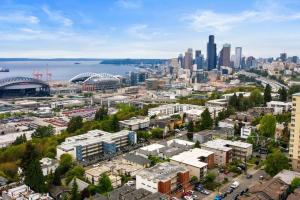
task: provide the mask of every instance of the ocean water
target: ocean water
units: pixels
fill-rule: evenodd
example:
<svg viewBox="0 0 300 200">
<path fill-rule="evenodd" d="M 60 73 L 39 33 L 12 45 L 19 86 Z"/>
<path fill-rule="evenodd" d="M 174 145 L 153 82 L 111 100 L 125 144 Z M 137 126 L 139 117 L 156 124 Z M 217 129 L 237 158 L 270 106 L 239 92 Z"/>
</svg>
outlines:
<svg viewBox="0 0 300 200">
<path fill-rule="evenodd" d="M 127 72 L 135 69 L 135 66 L 131 65 L 119 65 L 103 64 L 99 64 L 99 61 L 6 61 L 2 61 L 0 64 L 0 68 L 8 68 L 11 72 L 0 72 L 0 79 L 8 77 L 19 76 L 33 77 L 34 72 L 38 72 L 43 74 L 42 79 L 45 80 L 47 79 L 46 72 L 51 73 L 51 80 L 68 80 L 80 73 L 88 72 L 101 73 L 107 73 L 115 75 L 123 75 Z M 81 64 L 74 64 L 75 62 L 79 62 Z"/>
</svg>

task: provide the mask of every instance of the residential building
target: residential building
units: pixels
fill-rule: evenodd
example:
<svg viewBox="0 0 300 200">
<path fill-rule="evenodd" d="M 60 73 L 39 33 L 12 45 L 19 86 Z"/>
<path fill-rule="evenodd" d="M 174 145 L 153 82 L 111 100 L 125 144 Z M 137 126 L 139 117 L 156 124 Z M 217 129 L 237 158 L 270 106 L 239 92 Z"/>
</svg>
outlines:
<svg viewBox="0 0 300 200">
<path fill-rule="evenodd" d="M 216 44 L 214 40 L 214 35 L 209 35 L 209 42 L 207 44 L 207 67 L 209 71 L 215 69 L 217 64 L 217 52 L 216 54 L 217 49 Z"/>
<path fill-rule="evenodd" d="M 137 140 L 136 134 L 134 131 L 124 130 L 114 133 L 110 133 L 100 130 L 93 130 L 84 134 L 66 138 L 64 142 L 57 146 L 57 158 L 59 159 L 61 155 L 65 153 L 69 153 L 75 159 L 80 161 L 92 156 L 97 156 L 105 154 L 112 154 L 118 152 L 122 148 L 132 145 L 136 144 Z"/>
<path fill-rule="evenodd" d="M 212 132 L 208 131 L 203 131 L 195 133 L 193 135 L 193 142 L 195 142 L 199 141 L 200 144 L 207 142 L 211 140 L 212 140 Z"/>
<path fill-rule="evenodd" d="M 300 188 L 296 188 L 293 193 L 288 196 L 287 200 L 299 200 L 300 198 Z"/>
<path fill-rule="evenodd" d="M 260 183 L 255 184 L 254 186 L 250 187 L 249 191 L 247 195 L 243 195 L 238 197 L 238 200 L 286 200 L 286 199 L 288 195 L 288 190 L 289 186 L 284 182 L 278 178 L 274 178 L 266 182 Z"/>
<path fill-rule="evenodd" d="M 243 126 L 242 128 L 241 126 L 240 136 L 242 139 L 246 139 L 251 135 L 253 128 L 254 127 L 248 126 Z"/>
<path fill-rule="evenodd" d="M 36 193 L 32 190 L 26 185 L 22 185 L 14 188 L 12 188 L 2 192 L 2 199 L 5 200 L 53 200 L 53 198 L 48 195 L 50 194 L 44 194 Z"/>
<path fill-rule="evenodd" d="M 109 167 L 105 166 L 97 166 L 99 167 L 94 167 L 86 170 L 85 172 L 85 176 L 91 183 L 98 184 L 99 180 L 99 179 L 103 173 L 106 173 L 110 179 L 112 184 L 113 188 L 117 188 L 121 186 L 121 177 L 117 174 L 112 172 L 112 171 Z"/>
<path fill-rule="evenodd" d="M 288 102 L 274 101 L 269 101 L 271 102 L 267 102 L 267 107 L 269 108 L 273 108 L 273 113 L 276 114 L 282 114 L 282 113 L 291 111 L 292 106 L 292 102 Z"/>
<path fill-rule="evenodd" d="M 149 127 L 150 123 L 150 118 L 148 117 L 142 117 L 136 118 L 138 117 L 134 117 L 128 120 L 119 121 L 120 128 L 125 129 L 131 130 L 134 131 L 142 129 L 145 129 Z"/>
<path fill-rule="evenodd" d="M 300 176 L 300 172 L 293 171 L 284 169 L 283 170 L 278 173 L 278 174 L 274 176 L 274 178 L 278 178 L 284 182 L 288 185 L 292 185 L 291 184 L 294 178 L 299 178 Z"/>
<path fill-rule="evenodd" d="M 186 167 L 189 171 L 190 178 L 194 176 L 198 178 L 198 179 L 203 178 L 206 173 L 208 168 L 210 168 L 214 167 L 214 152 L 198 148 L 194 148 L 187 151 L 183 152 L 170 158 L 170 162 L 179 165 Z"/>
<path fill-rule="evenodd" d="M 136 189 L 138 189 L 142 188 L 147 190 L 153 193 L 158 192 L 165 194 L 169 194 L 173 191 L 180 185 L 183 189 L 186 188 L 189 183 L 189 170 L 185 167 L 173 164 L 174 163 L 163 162 L 165 163 L 160 163 L 150 168 L 147 168 L 139 172 L 136 176 Z"/>
<path fill-rule="evenodd" d="M 252 144 L 247 143 L 238 141 L 234 141 L 219 139 L 215 139 L 217 140 L 212 140 L 205 143 L 201 145 L 201 148 L 206 150 L 213 151 L 215 154 L 215 162 L 216 164 L 220 164 L 222 165 L 231 162 L 232 158 L 244 160 L 250 158 L 252 154 Z"/>
<path fill-rule="evenodd" d="M 42 171 L 44 176 L 46 176 L 51 173 L 55 173 L 54 172 L 59 165 L 59 164 L 58 160 L 49 158 L 47 157 L 40 159 L 41 167 Z"/>
<path fill-rule="evenodd" d="M 289 151 L 289 156 L 292 162 L 292 168 L 297 171 L 300 171 L 300 122 L 300 93 L 297 93 L 292 96 L 292 112 L 291 117 L 290 132 Z"/>
<path fill-rule="evenodd" d="M 124 155 L 123 155 L 122 159 L 126 162 L 127 162 L 132 165 L 134 165 L 140 167 L 147 168 L 145 167 L 150 167 L 151 161 L 143 156 L 133 153 L 128 153 Z"/>
<path fill-rule="evenodd" d="M 187 104 L 181 104 L 175 103 L 177 104 L 170 104 L 162 105 L 158 107 L 154 108 L 150 108 L 148 111 L 148 115 L 149 117 L 156 116 L 171 116 L 177 114 L 182 114 L 189 110 L 193 110 L 191 109 L 198 110 L 203 110 L 204 107 L 202 106 Z"/>
</svg>

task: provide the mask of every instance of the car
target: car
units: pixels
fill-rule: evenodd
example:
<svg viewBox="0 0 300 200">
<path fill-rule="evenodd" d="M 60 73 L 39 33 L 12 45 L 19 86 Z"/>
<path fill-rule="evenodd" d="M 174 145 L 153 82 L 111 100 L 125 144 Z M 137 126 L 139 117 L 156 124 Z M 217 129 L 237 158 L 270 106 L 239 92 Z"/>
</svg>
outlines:
<svg viewBox="0 0 300 200">
<path fill-rule="evenodd" d="M 250 179 L 254 176 L 251 174 L 247 174 L 246 178 L 249 179 Z"/>
<path fill-rule="evenodd" d="M 126 184 L 126 185 L 131 186 L 135 185 L 135 182 L 133 181 L 128 181 Z"/>
<path fill-rule="evenodd" d="M 192 195 L 193 200 L 194 199 L 198 199 L 198 196 L 196 195 Z"/>
<path fill-rule="evenodd" d="M 259 178 L 259 180 L 263 180 L 264 178 L 265 177 L 261 175 Z"/>
<path fill-rule="evenodd" d="M 190 196 L 187 195 L 183 197 L 185 200 L 192 200 L 194 199 Z"/>
<path fill-rule="evenodd" d="M 190 190 L 186 192 L 191 195 L 195 193 L 194 192 L 193 190 Z"/>
<path fill-rule="evenodd" d="M 231 194 L 234 190 L 234 188 L 229 188 L 226 192 L 227 194 Z"/>
<path fill-rule="evenodd" d="M 171 200 L 180 200 L 176 197 L 172 197 Z"/>
<path fill-rule="evenodd" d="M 210 194 L 210 192 L 204 189 L 200 190 L 202 191 L 198 191 L 203 194 L 208 195 Z"/>
<path fill-rule="evenodd" d="M 219 171 L 220 173 L 224 173 L 225 171 L 225 169 L 224 168 L 220 168 Z"/>
<path fill-rule="evenodd" d="M 222 195 L 221 193 L 221 199 L 225 198 L 227 195 L 227 193 L 223 193 Z"/>
<path fill-rule="evenodd" d="M 230 186 L 230 187 L 235 189 L 235 188 L 239 187 L 239 182 L 238 181 L 234 181 Z"/>
<path fill-rule="evenodd" d="M 93 164 L 93 167 L 97 167 L 101 165 L 99 163 L 97 164 Z"/>
<path fill-rule="evenodd" d="M 222 200 L 222 197 L 220 195 L 216 195 L 214 199 L 215 200 Z"/>
<path fill-rule="evenodd" d="M 240 195 L 238 193 L 233 199 L 233 200 L 237 200 Z"/>
</svg>

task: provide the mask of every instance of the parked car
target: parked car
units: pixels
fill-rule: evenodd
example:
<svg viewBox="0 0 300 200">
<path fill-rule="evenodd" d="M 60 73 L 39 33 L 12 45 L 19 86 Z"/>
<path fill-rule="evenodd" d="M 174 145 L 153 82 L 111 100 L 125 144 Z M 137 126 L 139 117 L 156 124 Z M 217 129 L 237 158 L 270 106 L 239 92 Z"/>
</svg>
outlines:
<svg viewBox="0 0 300 200">
<path fill-rule="evenodd" d="M 194 192 L 193 190 L 190 190 L 186 192 L 191 195 L 195 193 Z"/>
<path fill-rule="evenodd" d="M 229 188 L 226 192 L 227 194 L 231 194 L 234 190 L 234 188 Z"/>
<path fill-rule="evenodd" d="M 176 197 L 172 197 L 171 200 L 180 200 Z"/>
<path fill-rule="evenodd" d="M 183 197 L 185 200 L 192 200 L 194 199 L 190 196 L 187 195 Z"/>
<path fill-rule="evenodd" d="M 203 194 L 208 195 L 210 194 L 210 192 L 204 189 L 200 190 L 202 191 L 198 191 Z"/>
<path fill-rule="evenodd" d="M 265 177 L 261 175 L 259 178 L 259 180 L 263 180 L 264 178 Z"/>
<path fill-rule="evenodd" d="M 254 176 L 251 174 L 247 174 L 246 178 L 249 179 L 250 179 Z"/>
<path fill-rule="evenodd" d="M 214 199 L 215 200 L 222 200 L 222 197 L 220 195 L 216 195 Z"/>
<path fill-rule="evenodd" d="M 239 187 L 239 182 L 238 181 L 234 181 L 231 185 L 230 187 L 235 189 L 235 188 Z"/>
</svg>

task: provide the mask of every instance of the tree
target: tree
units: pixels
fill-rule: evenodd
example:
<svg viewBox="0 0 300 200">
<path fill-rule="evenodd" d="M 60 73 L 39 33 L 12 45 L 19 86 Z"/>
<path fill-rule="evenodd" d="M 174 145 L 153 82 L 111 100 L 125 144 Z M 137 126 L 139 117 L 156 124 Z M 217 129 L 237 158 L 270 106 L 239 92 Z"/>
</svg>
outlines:
<svg viewBox="0 0 300 200">
<path fill-rule="evenodd" d="M 292 192 L 297 188 L 300 186 L 300 178 L 299 177 L 295 177 L 292 181 L 290 187 L 290 192 Z"/>
<path fill-rule="evenodd" d="M 263 116 L 261 120 L 260 121 L 259 132 L 263 137 L 268 138 L 274 138 L 274 136 L 276 128 L 276 119 L 273 115 L 269 114 L 268 114 L 264 116 Z"/>
<path fill-rule="evenodd" d="M 39 138 L 49 137 L 50 136 L 54 134 L 54 130 L 53 126 L 49 125 L 47 126 L 38 126 L 35 131 L 32 135 L 32 137 Z"/>
<path fill-rule="evenodd" d="M 21 135 L 17 137 L 16 137 L 15 141 L 11 144 L 13 145 L 17 145 L 25 143 L 27 140 L 26 136 L 27 135 L 23 134 Z"/>
<path fill-rule="evenodd" d="M 188 132 L 192 132 L 190 133 L 194 132 L 194 122 L 193 121 L 189 121 L 189 124 L 188 122 L 187 128 Z"/>
<path fill-rule="evenodd" d="M 52 184 L 56 186 L 60 186 L 61 184 L 61 169 L 59 166 L 55 171 L 53 177 Z"/>
<path fill-rule="evenodd" d="M 68 124 L 67 128 L 67 132 L 72 133 L 81 128 L 82 128 L 83 124 L 83 120 L 81 116 L 75 116 L 77 117 L 72 117 Z"/>
<path fill-rule="evenodd" d="M 271 92 L 272 90 L 270 85 L 268 84 L 267 84 L 264 91 L 264 101 L 265 105 L 266 103 L 271 101 L 272 99 Z"/>
<path fill-rule="evenodd" d="M 78 186 L 76 180 L 76 176 L 73 181 L 71 193 L 70 200 L 79 200 L 81 199 L 80 195 L 78 191 Z"/>
<path fill-rule="evenodd" d="M 259 106 L 263 103 L 264 99 L 262 95 L 261 94 L 260 90 L 256 89 L 254 90 L 250 93 L 250 95 L 249 99 L 253 106 Z"/>
<path fill-rule="evenodd" d="M 106 107 L 102 106 L 102 107 L 98 109 L 98 110 L 95 114 L 95 115 L 94 119 L 97 120 L 101 120 L 105 119 L 108 115 L 108 109 Z"/>
<path fill-rule="evenodd" d="M 206 108 L 201 115 L 201 121 L 200 130 L 202 130 L 211 129 L 213 125 L 213 119 L 212 119 L 209 111 L 208 108 Z"/>
<path fill-rule="evenodd" d="M 288 97 L 288 93 L 287 90 L 283 87 L 278 90 L 279 98 L 280 101 L 286 102 Z"/>
<path fill-rule="evenodd" d="M 228 102 L 229 106 L 230 106 L 234 108 L 238 107 L 237 106 L 237 103 L 238 101 L 236 93 L 234 93 L 234 95 L 229 98 L 229 104 Z"/>
<path fill-rule="evenodd" d="M 110 179 L 106 173 L 102 173 L 104 174 L 100 174 L 102 175 L 100 176 L 98 185 L 100 193 L 102 194 L 106 194 L 111 191 L 113 190 L 112 183 Z"/>
<path fill-rule="evenodd" d="M 66 183 L 70 183 L 74 178 L 78 178 L 82 179 L 84 177 L 84 173 L 85 171 L 83 167 L 79 166 L 75 166 L 75 167 L 69 170 L 66 174 Z"/>
<path fill-rule="evenodd" d="M 195 143 L 194 148 L 200 148 L 200 142 L 197 140 Z"/>
<path fill-rule="evenodd" d="M 265 162 L 265 170 L 269 175 L 273 176 L 280 172 L 280 171 L 284 169 L 288 169 L 289 167 L 288 158 L 282 153 L 278 150 L 275 151 L 267 156 L 267 158 Z"/>
<path fill-rule="evenodd" d="M 117 115 L 113 115 L 111 120 L 111 124 L 112 132 L 117 132 L 119 129 L 119 121 L 117 117 Z"/>
<path fill-rule="evenodd" d="M 38 159 L 33 159 L 29 164 L 24 173 L 25 177 L 25 181 L 24 179 L 25 184 L 29 186 L 31 188 L 36 192 L 41 193 L 45 193 L 47 189 L 46 188 L 45 182 L 45 178 L 44 178 L 40 163 Z"/>
<path fill-rule="evenodd" d="M 73 159 L 71 155 L 66 153 L 64 155 L 63 153 L 60 157 L 59 168 L 60 166 L 60 172 L 61 174 L 65 174 L 73 165 Z"/>
<path fill-rule="evenodd" d="M 31 142 L 27 143 L 26 144 L 25 151 L 21 159 L 20 167 L 21 167 L 23 171 L 24 173 L 27 169 L 30 163 L 34 160 L 38 159 L 38 154 L 35 148 Z"/>
<path fill-rule="evenodd" d="M 158 138 L 159 139 L 163 138 L 163 130 L 160 128 L 155 128 L 151 130 L 151 134 L 153 138 Z"/>
</svg>

